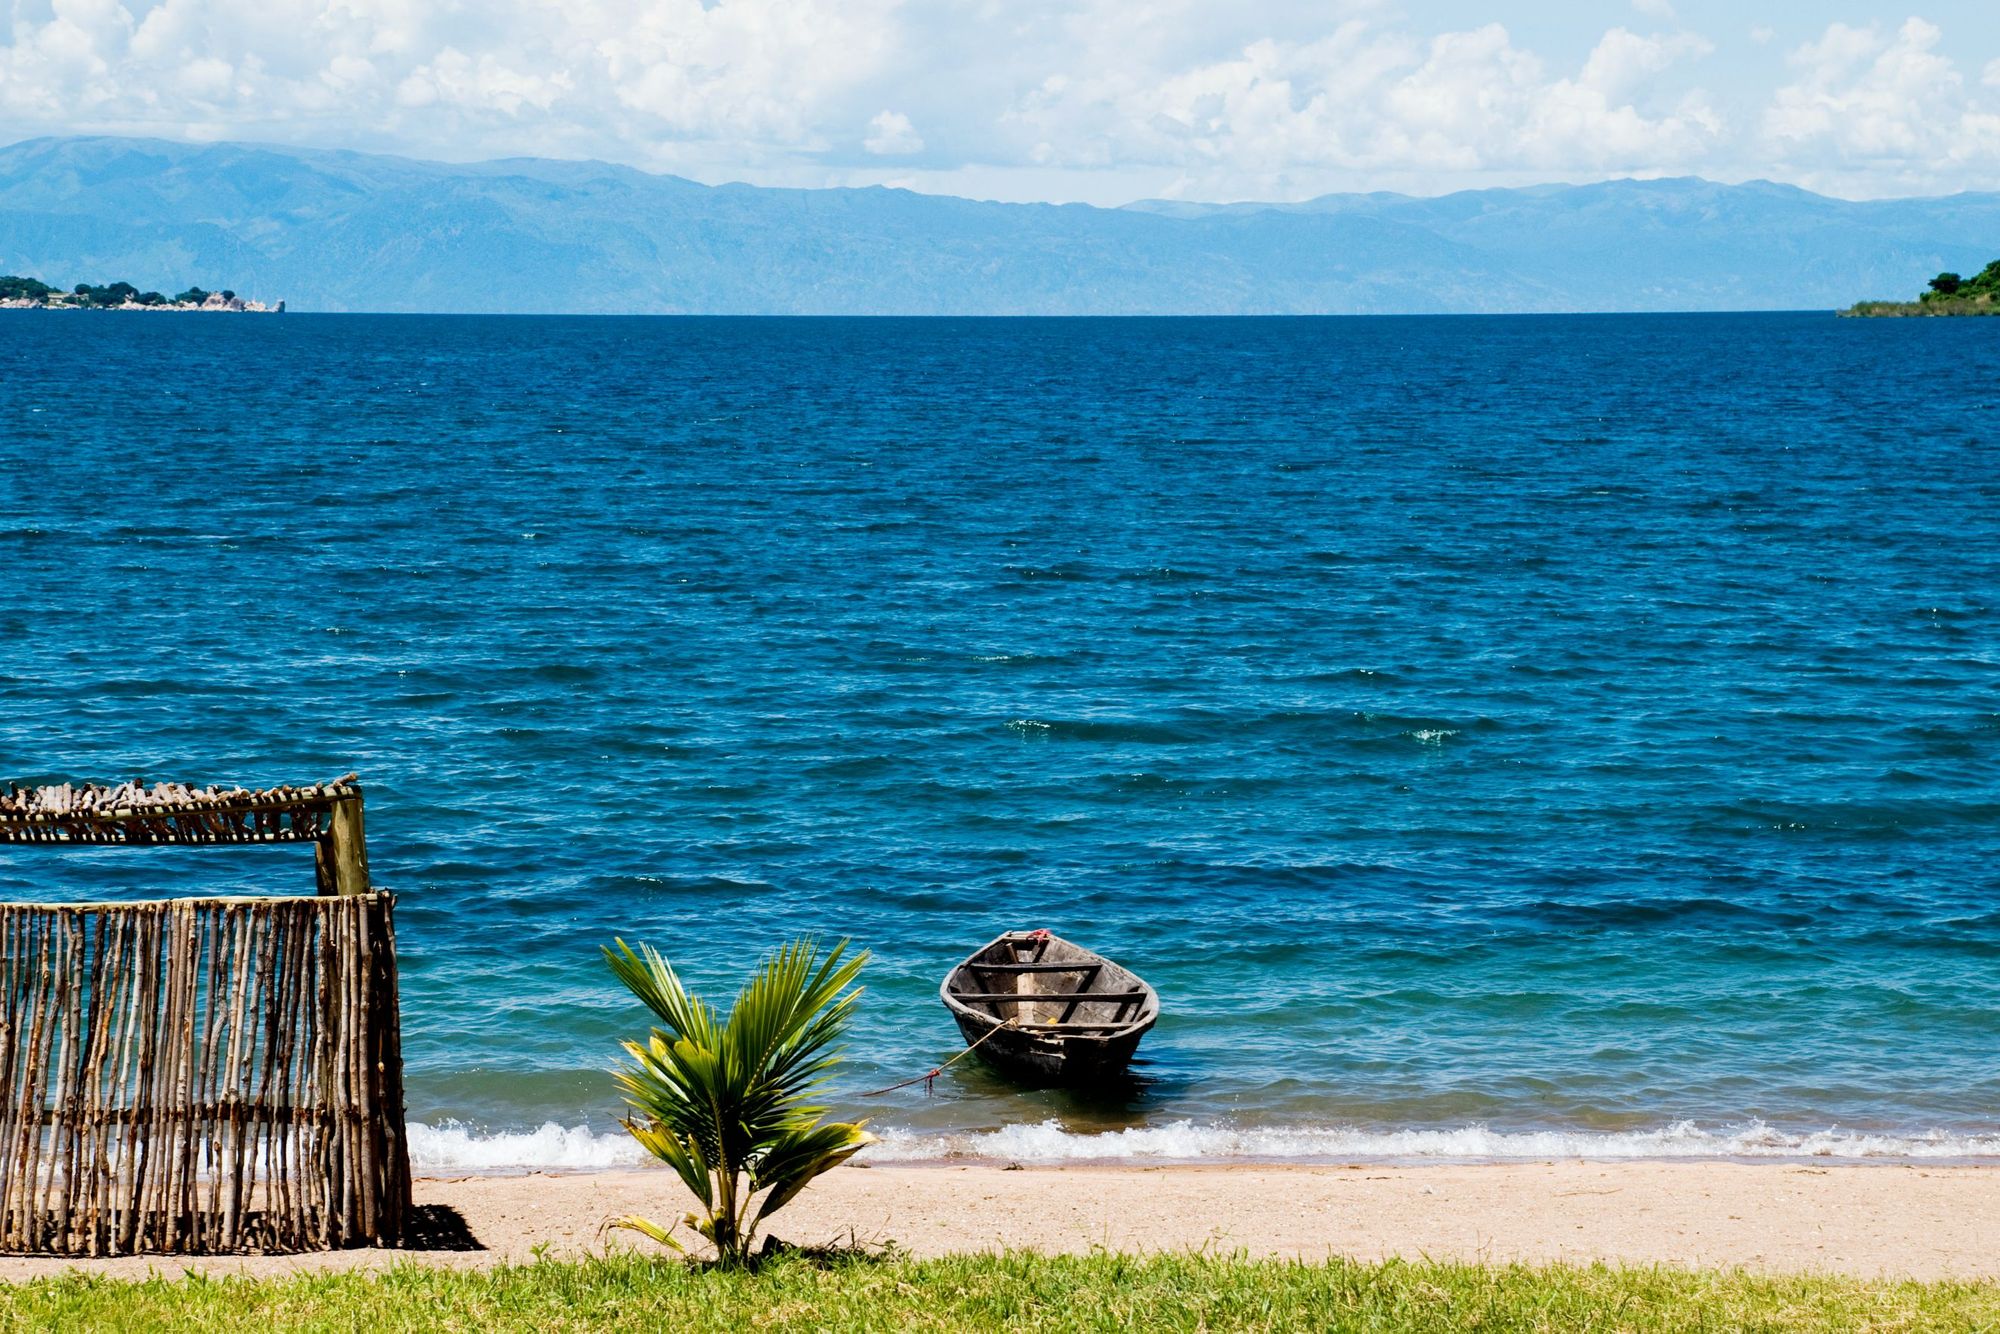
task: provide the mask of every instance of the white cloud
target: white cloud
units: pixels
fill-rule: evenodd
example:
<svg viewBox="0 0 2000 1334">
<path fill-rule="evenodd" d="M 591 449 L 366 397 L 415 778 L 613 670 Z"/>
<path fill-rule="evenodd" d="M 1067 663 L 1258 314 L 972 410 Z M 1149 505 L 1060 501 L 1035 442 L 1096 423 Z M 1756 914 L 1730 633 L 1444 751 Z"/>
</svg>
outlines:
<svg viewBox="0 0 2000 1334">
<path fill-rule="evenodd" d="M 869 153 L 882 156 L 909 155 L 923 150 L 923 140 L 915 131 L 909 118 L 902 113 L 882 110 L 869 121 L 869 132 L 863 141 L 863 146 Z"/>
<path fill-rule="evenodd" d="M 11 39 L 0 25 L 0 127 L 28 130 L 211 130 L 311 142 L 405 143 L 414 150 L 454 143 L 463 157 L 489 151 L 562 151 L 566 146 L 624 147 L 612 156 L 661 159 L 694 145 L 711 145 L 730 158 L 822 149 L 827 121 L 846 112 L 848 100 L 882 70 L 897 0 L 540 0 L 406 0 L 165 0 L 129 8 L 115 0 L 55 0 L 37 17 L 33 0 L 17 0 Z"/>
<path fill-rule="evenodd" d="M 2000 165 L 2000 109 L 1969 90 L 1953 59 L 1941 52 L 1942 30 L 1914 17 L 1891 33 L 1834 22 L 1820 38 L 1792 52 L 1793 81 L 1780 88 L 1764 117 L 1763 130 L 1775 154 L 1804 176 L 1830 180 L 1859 173 L 1893 181 Z"/>
<path fill-rule="evenodd" d="M 1606 33 L 1578 72 L 1556 76 L 1497 24 L 1419 41 L 1354 20 L 1319 40 L 1301 44 L 1259 40 L 1229 59 L 1196 66 L 1154 83 L 1121 72 L 1054 75 L 1021 102 L 1011 119 L 1031 133 L 1036 161 L 1076 165 L 1151 162 L 1251 189 L 1278 186 L 1297 169 L 1485 171 L 1524 169 L 1646 171 L 1690 163 L 1720 128 L 1699 92 L 1655 96 L 1657 76 L 1709 50 L 1699 37 L 1644 37 L 1621 28 Z"/>
<path fill-rule="evenodd" d="M 11 19 L 0 19 L 0 141 L 40 133 L 101 132 L 248 138 L 464 158 L 525 153 L 600 157 L 707 178 L 821 185 L 893 178 L 944 187 L 1096 198 L 1173 190 L 1196 197 L 1297 196 L 1335 188 L 1416 188 L 1691 171 L 1728 178 L 1773 174 L 1864 193 L 1959 184 L 1970 166 L 1994 166 L 2000 22 L 1829 27 L 1780 65 L 1756 48 L 1778 38 L 1768 26 L 1717 44 L 1680 27 L 1674 0 L 1628 0 L 1628 22 L 1543 19 L 1532 42 L 1510 26 L 1425 27 L 1407 0 L 519 0 L 13 0 Z"/>
</svg>

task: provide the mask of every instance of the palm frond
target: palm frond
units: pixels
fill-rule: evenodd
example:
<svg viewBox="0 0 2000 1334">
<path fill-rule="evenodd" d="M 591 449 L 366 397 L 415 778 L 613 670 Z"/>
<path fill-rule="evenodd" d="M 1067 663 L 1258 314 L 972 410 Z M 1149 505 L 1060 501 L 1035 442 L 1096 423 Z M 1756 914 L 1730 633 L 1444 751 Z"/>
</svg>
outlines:
<svg viewBox="0 0 2000 1334">
<path fill-rule="evenodd" d="M 655 1123 L 649 1125 L 628 1120 L 623 1123 L 628 1131 L 643 1148 L 673 1169 L 690 1191 L 708 1208 L 714 1207 L 712 1166 L 693 1141 L 681 1137 Z"/>
<path fill-rule="evenodd" d="M 647 945 L 635 953 L 622 938 L 602 951 L 614 974 L 644 1003 L 656 1014 L 675 1038 L 686 1038 L 706 1046 L 715 1046 L 716 1024 L 713 1011 L 704 1003 L 687 992 L 674 970 L 658 952 Z"/>
<path fill-rule="evenodd" d="M 837 995 L 856 978 L 869 957 L 866 951 L 843 964 L 847 941 L 838 942 L 815 971 L 816 942 L 804 938 L 769 957 L 737 999 L 730 1013 L 723 1037 L 747 1070 L 762 1072 L 764 1079 L 784 1083 L 800 1043 L 831 1025 L 836 1032 L 859 995 L 858 989 L 841 998 Z"/>
<path fill-rule="evenodd" d="M 752 1190 L 769 1190 L 753 1221 L 753 1225 L 792 1201 L 814 1178 L 847 1160 L 876 1139 L 863 1128 L 865 1123 L 823 1123 L 793 1136 L 760 1159 L 751 1175 Z"/>
<path fill-rule="evenodd" d="M 637 1215 L 626 1215 L 612 1220 L 608 1226 L 612 1228 L 639 1232 L 677 1252 L 685 1253 L 685 1248 L 671 1236 L 672 1227 L 663 1228 L 650 1220 Z"/>
</svg>

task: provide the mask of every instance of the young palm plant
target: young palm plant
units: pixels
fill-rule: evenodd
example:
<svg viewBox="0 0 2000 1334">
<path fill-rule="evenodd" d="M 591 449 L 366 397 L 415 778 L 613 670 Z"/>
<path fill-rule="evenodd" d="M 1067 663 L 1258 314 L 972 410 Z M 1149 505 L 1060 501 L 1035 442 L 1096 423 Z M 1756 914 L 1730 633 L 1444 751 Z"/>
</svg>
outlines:
<svg viewBox="0 0 2000 1334">
<path fill-rule="evenodd" d="M 673 1168 L 701 1206 L 683 1221 L 713 1245 L 720 1263 L 737 1266 L 751 1259 L 755 1233 L 764 1220 L 794 1199 L 813 1178 L 845 1161 L 872 1140 L 861 1123 L 825 1122 L 810 1098 L 841 1058 L 835 1048 L 860 992 L 850 988 L 869 956 L 865 951 L 848 959 L 845 939 L 822 958 L 815 940 L 801 939 L 766 957 L 736 998 L 726 1020 L 687 991 L 668 962 L 649 946 L 636 952 L 621 939 L 603 952 L 614 973 L 660 1020 L 647 1041 L 622 1043 L 633 1064 L 615 1073 L 635 1114 L 623 1123 L 643 1147 Z M 615 1222 L 680 1250 L 667 1229 L 636 1215 Z"/>
</svg>

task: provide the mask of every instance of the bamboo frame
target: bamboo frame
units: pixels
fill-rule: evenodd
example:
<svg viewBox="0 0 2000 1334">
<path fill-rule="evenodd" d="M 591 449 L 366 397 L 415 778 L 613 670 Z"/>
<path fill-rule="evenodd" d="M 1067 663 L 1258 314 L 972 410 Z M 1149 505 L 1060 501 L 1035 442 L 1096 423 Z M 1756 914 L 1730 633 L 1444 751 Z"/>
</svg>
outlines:
<svg viewBox="0 0 2000 1334">
<path fill-rule="evenodd" d="M 69 1255 L 298 1250 L 399 1243 L 410 1216 L 410 1177 L 404 1115 L 393 899 L 369 884 L 361 791 L 353 775 L 311 788 L 196 790 L 173 784 L 13 789 L 0 793 L 0 844 L 143 846 L 313 842 L 317 897 L 213 897 L 117 903 L 0 904 L 0 1246 L 0 1251 Z"/>
<path fill-rule="evenodd" d="M 0 844 L 131 846 L 314 843 L 316 884 L 321 895 L 370 893 L 361 790 L 353 773 L 324 784 L 253 791 L 240 788 L 195 790 L 179 784 L 162 784 L 149 788 L 137 782 L 115 786 L 65 784 L 0 792 Z"/>
</svg>

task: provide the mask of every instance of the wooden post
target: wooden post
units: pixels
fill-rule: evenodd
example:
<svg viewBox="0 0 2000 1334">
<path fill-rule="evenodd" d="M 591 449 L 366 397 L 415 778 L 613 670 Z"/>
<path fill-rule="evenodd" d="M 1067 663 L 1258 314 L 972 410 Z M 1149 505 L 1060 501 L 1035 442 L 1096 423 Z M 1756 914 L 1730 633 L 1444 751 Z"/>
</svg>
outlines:
<svg viewBox="0 0 2000 1334">
<path fill-rule="evenodd" d="M 318 892 L 322 895 L 362 895 L 371 891 L 364 836 L 363 799 L 358 793 L 331 803 L 327 834 L 315 846 L 315 866 Z"/>
</svg>

